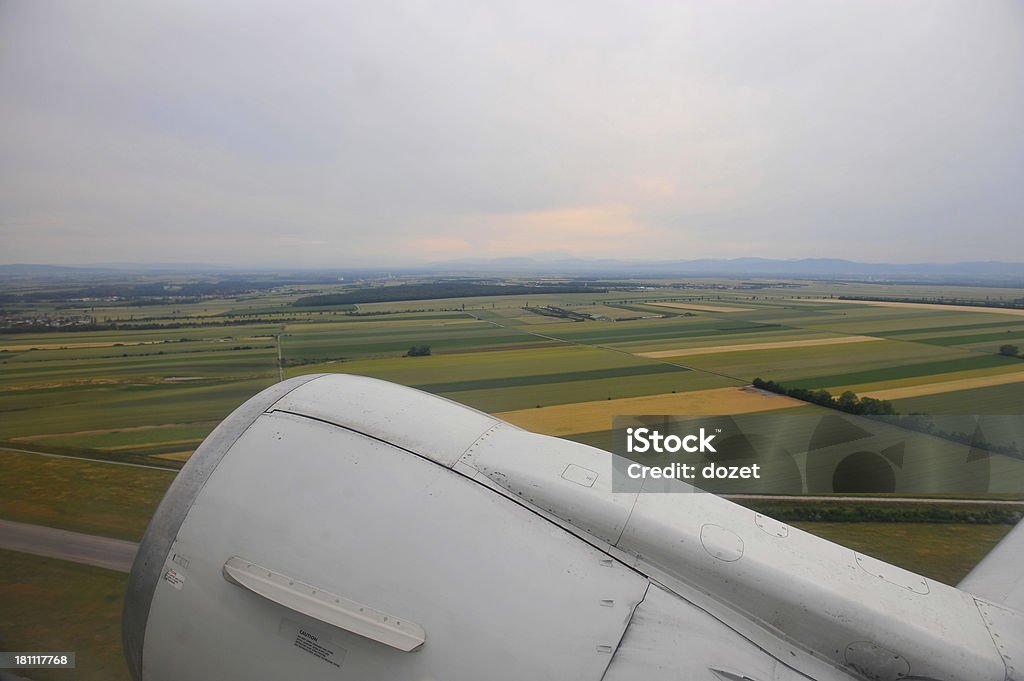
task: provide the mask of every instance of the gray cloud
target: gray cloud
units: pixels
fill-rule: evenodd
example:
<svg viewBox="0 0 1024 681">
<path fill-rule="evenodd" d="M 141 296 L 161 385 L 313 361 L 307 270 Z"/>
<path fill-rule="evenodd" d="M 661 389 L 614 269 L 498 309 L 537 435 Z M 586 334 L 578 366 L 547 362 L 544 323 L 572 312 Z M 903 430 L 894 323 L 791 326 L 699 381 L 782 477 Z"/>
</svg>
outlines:
<svg viewBox="0 0 1024 681">
<path fill-rule="evenodd" d="M 11 262 L 193 261 L 309 265 L 402 262 L 554 251 L 604 257 L 836 256 L 878 261 L 1018 259 L 1024 200 L 1019 188 L 1024 162 L 1024 12 L 1017 3 L 787 1 L 782 3 L 532 3 L 406 2 L 384 3 L 49 3 L 3 0 L 0 17 L 0 261 Z"/>
</svg>

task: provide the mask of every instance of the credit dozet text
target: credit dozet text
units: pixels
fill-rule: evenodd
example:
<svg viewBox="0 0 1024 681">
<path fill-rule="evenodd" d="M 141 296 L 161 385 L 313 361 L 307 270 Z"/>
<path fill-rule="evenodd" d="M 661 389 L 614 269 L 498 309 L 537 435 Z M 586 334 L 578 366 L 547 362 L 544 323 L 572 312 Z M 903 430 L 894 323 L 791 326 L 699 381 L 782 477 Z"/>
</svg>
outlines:
<svg viewBox="0 0 1024 681">
<path fill-rule="evenodd" d="M 692 480 L 697 479 L 698 472 L 701 479 L 707 480 L 722 479 L 760 479 L 760 464 L 755 464 L 748 466 L 728 466 L 713 464 L 699 466 L 687 464 L 675 463 L 665 466 L 647 466 L 637 463 L 631 463 L 626 470 L 628 476 L 632 479 L 671 479 Z"/>
</svg>

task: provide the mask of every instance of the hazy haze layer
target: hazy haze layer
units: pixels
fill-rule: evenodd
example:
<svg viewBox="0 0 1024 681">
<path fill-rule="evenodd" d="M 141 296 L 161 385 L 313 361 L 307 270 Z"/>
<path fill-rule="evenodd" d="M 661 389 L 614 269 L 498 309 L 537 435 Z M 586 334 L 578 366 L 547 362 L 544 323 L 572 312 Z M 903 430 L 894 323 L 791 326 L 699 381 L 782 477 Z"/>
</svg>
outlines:
<svg viewBox="0 0 1024 681">
<path fill-rule="evenodd" d="M 829 257 L 895 262 L 1022 259 L 1024 145 L 1024 10 L 1017 2 L 821 2 L 747 3 L 175 2 L 47 3 L 5 0 L 0 12 L 0 262 L 204 262 L 295 265 L 399 264 L 548 253 L 594 258 Z"/>
</svg>

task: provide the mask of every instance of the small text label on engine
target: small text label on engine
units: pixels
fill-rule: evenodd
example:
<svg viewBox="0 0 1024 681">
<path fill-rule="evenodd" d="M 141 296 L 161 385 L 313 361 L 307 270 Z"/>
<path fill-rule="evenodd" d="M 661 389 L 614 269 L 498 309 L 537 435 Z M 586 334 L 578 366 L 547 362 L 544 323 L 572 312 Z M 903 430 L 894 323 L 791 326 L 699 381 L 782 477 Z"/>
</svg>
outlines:
<svg viewBox="0 0 1024 681">
<path fill-rule="evenodd" d="M 185 581 L 184 575 L 179 571 L 175 569 L 167 569 L 164 574 L 163 579 L 177 590 L 181 590 Z"/>
<path fill-rule="evenodd" d="M 292 641 L 292 645 L 326 663 L 339 668 L 344 661 L 347 651 L 323 631 L 299 624 L 284 617 L 280 622 L 279 630 L 282 635 Z"/>
</svg>

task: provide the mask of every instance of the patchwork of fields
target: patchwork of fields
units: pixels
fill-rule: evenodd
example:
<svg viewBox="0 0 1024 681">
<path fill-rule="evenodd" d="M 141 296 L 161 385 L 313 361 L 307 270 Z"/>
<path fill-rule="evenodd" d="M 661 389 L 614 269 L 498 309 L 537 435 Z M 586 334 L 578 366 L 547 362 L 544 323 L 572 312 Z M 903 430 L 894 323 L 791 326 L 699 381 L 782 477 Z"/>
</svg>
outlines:
<svg viewBox="0 0 1024 681">
<path fill-rule="evenodd" d="M 495 415 L 527 430 L 559 436 L 601 432 L 609 428 L 613 417 L 625 414 L 678 414 L 729 415 L 797 408 L 804 406 L 801 402 L 782 396 L 751 389 L 729 387 L 678 393 L 647 395 L 640 397 L 591 401 L 557 405 L 542 408 L 500 412 Z"/>
<path fill-rule="evenodd" d="M 0 518 L 138 541 L 173 474 L 223 417 L 257 392 L 284 378 L 308 373 L 339 372 L 372 376 L 425 390 L 499 416 L 529 429 L 609 448 L 612 416 L 631 414 L 821 413 L 822 407 L 747 387 L 758 377 L 792 387 L 889 399 L 900 413 L 1024 414 L 1024 359 L 1000 354 L 1004 345 L 1024 346 L 1024 317 L 976 307 L 893 305 L 835 300 L 834 295 L 878 296 L 889 289 L 874 285 L 789 284 L 746 291 L 730 282 L 707 282 L 699 289 L 667 288 L 661 285 L 582 293 L 387 302 L 329 308 L 297 308 L 290 304 L 303 293 L 284 290 L 177 305 L 132 307 L 111 304 L 87 309 L 97 319 L 117 321 L 121 329 L 0 334 Z M 0 639 L 20 641 L 24 631 L 55 649 L 75 647 L 93 661 L 81 669 L 82 678 L 125 678 L 115 633 L 125 577 L 59 561 L 0 551 L 0 592 L 8 617 L 0 616 Z M 1006 525 L 902 525 L 898 523 L 802 523 L 806 529 L 954 584 L 1007 529 Z M 41 601 L 81 622 L 98 622 L 94 632 L 71 632 L 76 647 L 45 636 L 53 627 L 36 606 Z M 949 295 L 965 299 L 1022 295 L 1016 290 L 910 288 L 899 295 Z M 551 305 L 588 321 L 534 311 Z M 89 588 L 69 596 L 67 583 L 87 582 Z"/>
<path fill-rule="evenodd" d="M 167 327 L 62 333 L 9 334 L 0 338 L 0 438 L 2 446 L 168 466 L 179 465 L 218 421 L 248 397 L 284 377 L 314 372 L 358 373 L 410 385 L 497 414 L 536 409 L 546 415 L 566 414 L 564 425 L 551 416 L 526 421 L 547 432 L 565 435 L 593 433 L 610 411 L 666 406 L 671 411 L 745 410 L 744 393 L 735 390 L 759 376 L 792 387 L 854 392 L 890 400 L 901 413 L 925 408 L 936 413 L 971 410 L 1016 414 L 1024 412 L 1024 360 L 998 354 L 1004 344 L 1024 345 L 1024 320 L 1000 310 L 963 306 L 887 305 L 826 298 L 818 288 L 796 298 L 790 288 L 766 289 L 753 296 L 739 291 L 684 297 L 672 288 L 625 291 L 390 302 L 316 310 L 288 307 L 289 296 L 275 293 L 247 301 L 217 300 L 163 314 Z M 590 315 L 593 321 L 579 322 L 531 312 L 536 306 L 553 306 Z M 110 307 L 103 312 L 114 318 L 146 319 L 146 307 L 131 315 Z M 430 356 L 404 357 L 411 347 L 427 345 Z"/>
</svg>

